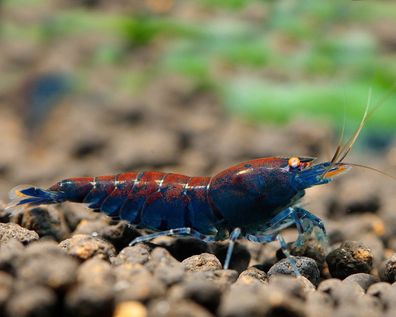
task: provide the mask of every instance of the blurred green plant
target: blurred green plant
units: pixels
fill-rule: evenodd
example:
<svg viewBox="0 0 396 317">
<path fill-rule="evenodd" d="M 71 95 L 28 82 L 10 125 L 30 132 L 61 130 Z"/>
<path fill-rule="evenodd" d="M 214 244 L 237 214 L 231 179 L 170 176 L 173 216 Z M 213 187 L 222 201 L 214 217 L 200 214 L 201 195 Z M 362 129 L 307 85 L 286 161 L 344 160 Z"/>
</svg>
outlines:
<svg viewBox="0 0 396 317">
<path fill-rule="evenodd" d="M 384 49 L 372 27 L 376 23 L 396 20 L 396 4 L 391 1 L 352 1 L 336 0 L 329 2 L 310 0 L 184 0 L 174 6 L 190 6 L 190 15 L 186 19 L 177 9 L 164 13 L 153 12 L 144 7 L 130 12 L 87 10 L 70 6 L 38 23 L 23 25 L 8 20 L 2 23 L 4 37 L 27 39 L 47 43 L 63 38 L 95 33 L 113 38 L 113 42 L 99 46 L 91 57 L 86 58 L 92 62 L 81 66 L 81 73 L 88 72 L 90 68 L 103 64 L 122 65 L 123 61 L 140 51 L 154 53 L 154 57 L 145 68 L 120 75 L 121 88 L 137 94 L 151 79 L 171 73 L 177 73 L 194 82 L 198 87 L 208 89 L 220 99 L 226 108 L 235 113 L 257 120 L 284 122 L 297 115 L 317 115 L 330 114 L 336 123 L 339 119 L 345 104 L 346 116 L 352 120 L 359 120 L 368 90 L 372 86 L 375 96 L 382 96 L 396 81 L 396 64 L 395 51 Z M 392 128 L 396 126 L 396 98 L 391 96 L 386 107 L 377 113 L 371 126 Z M 4 0 L 4 6 L 27 6 L 38 7 L 49 0 Z"/>
</svg>

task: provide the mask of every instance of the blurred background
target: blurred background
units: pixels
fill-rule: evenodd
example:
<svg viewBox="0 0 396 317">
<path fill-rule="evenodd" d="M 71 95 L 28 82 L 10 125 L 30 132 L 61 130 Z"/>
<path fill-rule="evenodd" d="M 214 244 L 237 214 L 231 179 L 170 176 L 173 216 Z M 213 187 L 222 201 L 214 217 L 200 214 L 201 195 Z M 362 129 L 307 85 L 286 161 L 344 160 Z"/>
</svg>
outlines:
<svg viewBox="0 0 396 317">
<path fill-rule="evenodd" d="M 60 179 L 73 176 L 113 174 L 128 170 L 153 169 L 195 175 L 209 175 L 241 160 L 273 155 L 306 155 L 329 159 L 334 151 L 344 121 L 347 135 L 353 132 L 362 117 L 370 90 L 372 106 L 389 93 L 396 81 L 396 3 L 392 1 L 352 1 L 282 0 L 278 1 L 248 0 L 60 0 L 2 0 L 0 5 L 0 198 L 5 200 L 9 189 L 20 183 L 31 183 L 45 187 Z M 370 119 L 349 161 L 373 166 L 394 174 L 396 163 L 396 93 L 392 92 Z M 373 179 L 379 184 L 387 182 L 381 177 L 359 170 L 360 182 L 355 177 L 338 189 L 340 193 Z M 372 194 L 374 187 L 370 184 L 361 195 Z M 394 192 L 394 182 L 386 190 Z M 335 192 L 327 189 L 328 197 Z"/>
</svg>

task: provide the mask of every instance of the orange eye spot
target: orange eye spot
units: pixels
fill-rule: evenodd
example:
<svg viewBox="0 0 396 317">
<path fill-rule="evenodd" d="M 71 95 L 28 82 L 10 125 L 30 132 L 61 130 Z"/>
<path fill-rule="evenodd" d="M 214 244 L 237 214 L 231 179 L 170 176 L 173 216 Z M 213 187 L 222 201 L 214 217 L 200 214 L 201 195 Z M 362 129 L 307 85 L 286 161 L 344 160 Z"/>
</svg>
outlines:
<svg viewBox="0 0 396 317">
<path fill-rule="evenodd" d="M 301 163 L 299 158 L 297 157 L 291 157 L 288 161 L 288 165 L 293 168 L 295 168 L 299 167 Z"/>
</svg>

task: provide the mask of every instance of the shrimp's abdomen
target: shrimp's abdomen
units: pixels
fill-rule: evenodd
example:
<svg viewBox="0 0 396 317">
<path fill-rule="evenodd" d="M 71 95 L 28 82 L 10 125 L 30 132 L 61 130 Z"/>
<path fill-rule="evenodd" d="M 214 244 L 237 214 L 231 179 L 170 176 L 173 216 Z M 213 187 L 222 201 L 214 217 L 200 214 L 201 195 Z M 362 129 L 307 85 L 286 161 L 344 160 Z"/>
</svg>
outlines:
<svg viewBox="0 0 396 317">
<path fill-rule="evenodd" d="M 184 227 L 191 227 L 204 234 L 214 234 L 216 230 L 215 225 L 218 220 L 209 203 L 207 195 L 210 177 L 191 177 L 179 174 L 156 172 L 132 172 L 109 176 L 105 176 L 81 178 L 72 178 L 61 181 L 48 189 L 50 191 L 63 191 L 66 200 L 76 202 L 86 203 L 88 207 L 96 211 L 100 211 L 112 217 L 122 219 L 140 227 L 156 230 L 165 230 Z"/>
</svg>

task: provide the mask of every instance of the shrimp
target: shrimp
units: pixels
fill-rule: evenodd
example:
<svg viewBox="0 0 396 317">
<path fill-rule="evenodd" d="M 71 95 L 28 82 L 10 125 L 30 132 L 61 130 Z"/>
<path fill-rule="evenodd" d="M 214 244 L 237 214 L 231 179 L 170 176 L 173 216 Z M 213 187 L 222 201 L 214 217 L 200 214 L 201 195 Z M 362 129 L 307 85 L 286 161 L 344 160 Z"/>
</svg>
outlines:
<svg viewBox="0 0 396 317">
<path fill-rule="evenodd" d="M 125 220 L 135 227 L 149 229 L 156 232 L 134 239 L 130 244 L 148 241 L 161 235 L 180 236 L 189 235 L 207 242 L 230 239 L 224 264 L 226 270 L 229 266 L 235 242 L 240 237 L 244 237 L 248 240 L 259 243 L 278 241 L 295 272 L 299 274 L 294 260 L 289 253 L 287 245 L 281 234 L 282 229 L 295 225 L 299 234 L 297 242 L 301 242 L 306 234 L 315 229 L 325 237 L 325 228 L 321 219 L 296 204 L 305 194 L 305 190 L 311 187 L 329 183 L 336 177 L 349 171 L 355 164 L 343 162 L 351 149 L 370 114 L 367 107 L 361 123 L 350 139 L 343 145 L 338 146 L 331 161 L 314 164 L 315 158 L 302 156 L 280 157 L 267 157 L 247 161 L 228 168 L 211 177 L 191 177 L 179 174 L 148 171 L 123 173 L 113 176 L 74 178 L 65 179 L 46 189 L 30 186 L 18 186 L 10 191 L 11 204 L 7 208 L 11 209 L 17 206 L 34 206 L 44 204 L 57 204 L 67 201 L 86 204 L 95 211 L 100 211 L 113 218 Z"/>
</svg>

